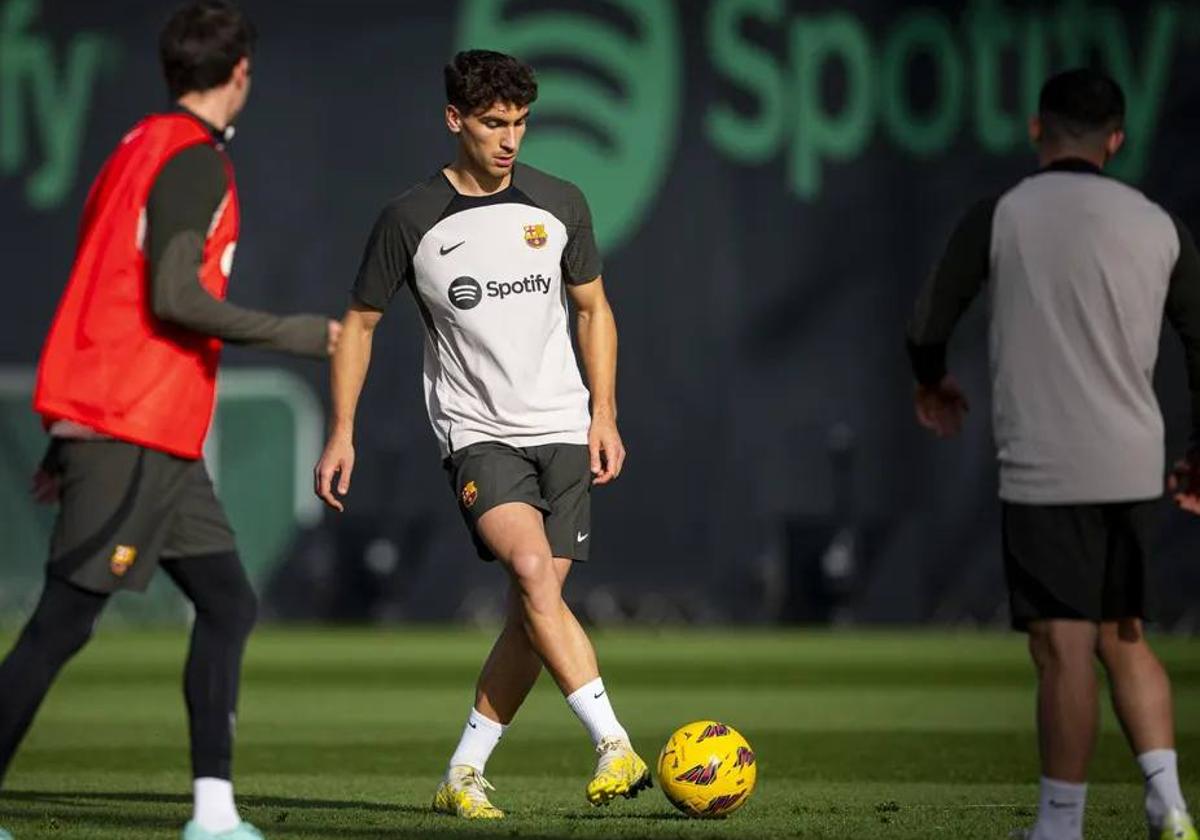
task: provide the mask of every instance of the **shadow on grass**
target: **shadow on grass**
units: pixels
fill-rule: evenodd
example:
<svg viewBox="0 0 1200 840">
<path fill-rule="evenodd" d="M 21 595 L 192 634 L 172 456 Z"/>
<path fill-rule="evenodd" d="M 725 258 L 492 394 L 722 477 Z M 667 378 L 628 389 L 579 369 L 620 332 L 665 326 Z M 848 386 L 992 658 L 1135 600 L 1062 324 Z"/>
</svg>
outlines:
<svg viewBox="0 0 1200 840">
<path fill-rule="evenodd" d="M 457 819 L 431 813 L 429 807 L 364 801 L 312 799 L 271 796 L 241 796 L 238 801 L 248 809 L 277 809 L 274 814 L 260 812 L 251 816 L 273 840 L 289 838 L 352 838 L 356 840 L 447 840 L 495 835 L 486 823 L 466 825 Z M 63 791 L 11 790 L 0 793 L 0 823 L 8 825 L 19 839 L 45 828 L 64 838 L 76 831 L 90 829 L 125 829 L 139 836 L 179 831 L 179 814 L 149 813 L 137 808 L 119 812 L 103 807 L 112 804 L 187 806 L 193 801 L 188 795 L 170 793 L 118 791 Z M 623 813 L 606 810 L 579 814 L 555 815 L 575 823 L 598 825 L 603 824 L 674 823 L 686 819 L 672 810 L 649 814 Z M 303 812 L 324 810 L 372 812 L 392 815 L 410 825 L 348 825 L 338 820 L 322 820 L 313 813 L 291 819 L 288 811 Z M 546 828 L 528 825 L 525 820 L 534 814 L 513 814 L 515 834 L 525 840 L 561 840 L 561 833 L 548 833 Z M 413 826 L 414 817 L 421 819 Z"/>
<path fill-rule="evenodd" d="M 258 827 L 274 840 L 293 838 L 350 838 L 354 840 L 453 840 L 496 836 L 494 827 L 483 824 L 466 825 L 456 818 L 430 814 L 429 809 L 412 806 L 387 806 L 401 819 L 411 822 L 413 814 L 423 817 L 417 825 L 393 825 L 357 826 L 338 821 L 311 820 L 297 821 L 262 819 L 266 815 L 258 814 Z M 80 832 L 120 830 L 123 837 L 140 838 L 173 836 L 181 827 L 180 820 L 173 816 L 132 812 L 120 813 L 105 811 L 83 813 L 61 805 L 52 811 L 37 812 L 33 809 L 13 810 L 0 807 L 0 821 L 12 830 L 15 838 L 54 836 L 68 838 Z M 562 833 L 539 827 L 505 826 L 505 836 L 518 836 L 524 840 L 562 840 Z M 287 803 L 289 807 L 327 807 L 317 802 L 271 798 L 270 803 Z M 27 802 L 62 801 L 56 796 L 27 795 L 34 792 L 22 792 Z M 175 802 L 176 797 L 159 796 L 157 801 Z M 335 803 L 341 807 L 349 807 L 356 803 Z M 117 801 L 124 801 L 126 795 L 122 793 Z"/>
<path fill-rule="evenodd" d="M 6 801 L 21 801 L 51 804 L 81 804 L 86 801 L 146 803 L 191 805 L 193 796 L 183 794 L 123 791 L 118 792 L 94 791 L 49 791 L 7 790 L 0 793 L 0 811 Z M 336 800 L 306 799 L 270 796 L 238 795 L 238 804 L 250 807 L 271 807 L 305 809 L 418 812 L 426 813 L 427 809 L 397 804 L 350 800 Z"/>
<path fill-rule="evenodd" d="M 65 838 L 72 830 L 121 828 L 137 832 L 139 836 L 158 836 L 164 831 L 176 832 L 181 828 L 185 809 L 193 803 L 190 795 L 148 792 L 11 790 L 0 793 L 0 824 L 8 825 L 18 838 L 34 836 L 30 831 L 49 830 Z M 343 811 L 389 813 L 407 821 L 414 815 L 428 816 L 428 809 L 415 806 L 365 801 L 314 799 L 249 795 L 239 797 L 239 803 L 247 809 L 277 809 L 275 813 L 255 814 L 254 819 L 274 837 L 334 837 L 375 838 L 394 837 L 401 840 L 423 836 L 426 832 L 409 832 L 401 828 L 359 828 L 315 822 L 287 825 L 288 811 Z M 180 813 L 146 813 L 135 806 L 180 806 Z M 136 808 L 123 811 L 108 810 L 104 806 L 127 803 Z"/>
</svg>

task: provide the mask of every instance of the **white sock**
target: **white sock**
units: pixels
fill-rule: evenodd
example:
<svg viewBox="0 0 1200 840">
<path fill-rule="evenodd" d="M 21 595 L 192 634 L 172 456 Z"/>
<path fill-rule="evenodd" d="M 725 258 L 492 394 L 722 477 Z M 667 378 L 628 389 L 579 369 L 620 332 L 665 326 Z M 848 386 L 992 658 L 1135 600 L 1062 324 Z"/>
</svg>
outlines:
<svg viewBox="0 0 1200 840">
<path fill-rule="evenodd" d="M 1187 811 L 1180 786 L 1177 769 L 1177 755 L 1174 749 L 1159 749 L 1146 752 L 1136 757 L 1145 779 L 1145 804 L 1147 817 L 1151 825 L 1157 828 L 1162 825 L 1169 810 Z"/>
<path fill-rule="evenodd" d="M 195 778 L 194 783 L 194 821 L 207 832 L 218 833 L 232 830 L 240 824 L 241 820 L 234 802 L 232 781 L 215 778 Z"/>
<path fill-rule="evenodd" d="M 587 729 L 595 745 L 605 738 L 614 737 L 629 741 L 628 734 L 618 721 L 601 678 L 597 678 L 581 687 L 567 697 L 567 703 Z"/>
<path fill-rule="evenodd" d="M 488 759 L 498 743 L 506 727 L 498 722 L 494 721 L 472 708 L 466 723 L 459 743 L 450 760 L 450 767 L 462 765 L 472 767 L 482 774 Z"/>
<path fill-rule="evenodd" d="M 1067 782 L 1042 777 L 1040 781 L 1040 793 L 1038 818 L 1029 840 L 1082 840 L 1082 832 L 1087 785 Z"/>
</svg>

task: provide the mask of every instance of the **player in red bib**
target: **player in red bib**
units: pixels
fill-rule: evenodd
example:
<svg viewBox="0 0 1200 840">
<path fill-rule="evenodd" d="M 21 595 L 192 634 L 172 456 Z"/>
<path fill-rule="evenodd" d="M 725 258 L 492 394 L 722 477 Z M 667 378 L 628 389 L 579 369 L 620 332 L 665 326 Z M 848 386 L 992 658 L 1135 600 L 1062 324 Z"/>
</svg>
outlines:
<svg viewBox="0 0 1200 840">
<path fill-rule="evenodd" d="M 58 671 L 86 642 L 109 596 L 118 589 L 143 590 L 160 565 L 193 603 L 195 618 L 185 675 L 196 812 L 183 831 L 184 840 L 252 840 L 263 836 L 237 814 L 231 783 L 232 734 L 243 648 L 255 620 L 256 599 L 236 551 L 234 537 L 200 456 L 213 411 L 221 343 L 228 342 L 320 358 L 332 353 L 340 326 L 322 315 L 277 316 L 236 306 L 224 300 L 239 232 L 239 209 L 232 165 L 225 150 L 249 91 L 254 30 L 238 9 L 223 0 L 196 0 L 172 15 L 159 40 L 162 66 L 177 111 L 146 117 L 125 135 L 93 183 L 85 205 L 75 260 L 41 355 L 34 401 L 52 442 L 33 484 L 39 501 L 59 501 L 45 588 L 35 611 L 0 669 L 0 778 L 4 773 Z"/>
</svg>

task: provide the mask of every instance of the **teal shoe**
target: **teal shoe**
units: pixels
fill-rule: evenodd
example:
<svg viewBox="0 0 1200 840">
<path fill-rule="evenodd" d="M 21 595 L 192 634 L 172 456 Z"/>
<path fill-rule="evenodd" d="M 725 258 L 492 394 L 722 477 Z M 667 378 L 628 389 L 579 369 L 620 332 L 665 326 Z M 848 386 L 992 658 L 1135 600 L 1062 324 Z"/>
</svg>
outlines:
<svg viewBox="0 0 1200 840">
<path fill-rule="evenodd" d="M 193 821 L 187 824 L 182 833 L 182 840 L 265 840 L 264 836 L 259 830 L 249 823 L 243 821 L 235 828 L 225 832 L 213 833 L 205 830 Z M 0 840 L 5 840 L 1 836 Z"/>
<path fill-rule="evenodd" d="M 13 840 L 12 835 L 3 829 L 0 829 L 0 840 Z"/>
</svg>

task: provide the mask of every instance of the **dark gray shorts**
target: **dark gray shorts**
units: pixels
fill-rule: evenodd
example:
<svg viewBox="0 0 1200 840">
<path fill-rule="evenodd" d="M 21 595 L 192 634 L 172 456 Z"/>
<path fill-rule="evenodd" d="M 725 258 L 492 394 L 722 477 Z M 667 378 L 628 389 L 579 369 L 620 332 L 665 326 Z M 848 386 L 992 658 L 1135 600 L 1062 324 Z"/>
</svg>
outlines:
<svg viewBox="0 0 1200 840">
<path fill-rule="evenodd" d="M 590 495 L 592 479 L 588 446 L 579 444 L 551 444 L 517 449 L 497 442 L 481 442 L 452 453 L 444 462 L 462 514 L 471 532 L 477 550 L 484 561 L 496 559 L 478 537 L 476 526 L 480 517 L 494 506 L 510 502 L 523 502 L 543 511 L 546 533 L 553 556 L 586 561 L 590 544 Z"/>
<path fill-rule="evenodd" d="M 1097 623 L 1147 617 L 1147 571 L 1159 505 L 1158 500 L 1121 503 L 1062 505 L 1028 505 L 1003 502 L 1003 546 L 1013 628 L 1025 631 L 1031 621 L 1043 619 L 1078 619 Z"/>
<path fill-rule="evenodd" d="M 233 534 L 202 460 L 188 460 L 130 443 L 111 440 L 89 441 L 62 440 L 55 442 L 49 465 L 56 465 L 62 477 L 62 494 L 51 542 L 49 573 L 87 590 L 106 594 L 121 589 L 144 591 L 162 557 L 193 557 L 235 551 Z"/>
</svg>

